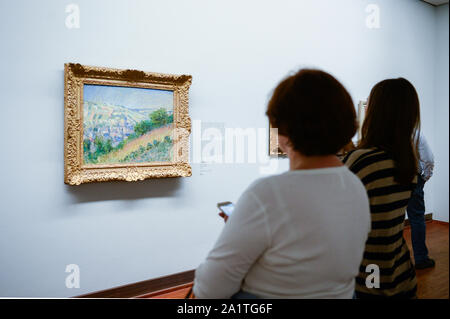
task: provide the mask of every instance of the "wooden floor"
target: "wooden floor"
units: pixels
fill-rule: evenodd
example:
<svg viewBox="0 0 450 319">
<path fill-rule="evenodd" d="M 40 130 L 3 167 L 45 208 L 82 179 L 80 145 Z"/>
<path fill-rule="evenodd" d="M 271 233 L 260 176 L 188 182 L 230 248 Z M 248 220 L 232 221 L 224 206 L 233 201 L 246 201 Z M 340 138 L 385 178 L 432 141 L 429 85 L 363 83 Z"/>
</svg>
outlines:
<svg viewBox="0 0 450 319">
<path fill-rule="evenodd" d="M 425 299 L 449 299 L 449 224 L 432 221 L 427 222 L 427 236 L 426 243 L 429 250 L 429 256 L 436 261 L 436 265 L 433 269 L 419 270 L 416 271 L 418 282 L 418 298 Z M 189 284 L 173 288 L 143 296 L 145 298 L 160 298 L 183 299 L 189 291 L 192 284 Z M 410 234 L 410 226 L 405 227 L 404 236 L 412 253 Z"/>
<path fill-rule="evenodd" d="M 423 299 L 449 299 L 449 224 L 433 221 L 427 222 L 426 244 L 429 251 L 429 256 L 435 260 L 436 264 L 434 268 L 422 270 L 416 270 L 417 279 L 418 281 L 418 298 Z M 411 254 L 412 255 L 411 239 L 409 227 L 405 227 L 404 236 L 410 248 Z"/>
</svg>

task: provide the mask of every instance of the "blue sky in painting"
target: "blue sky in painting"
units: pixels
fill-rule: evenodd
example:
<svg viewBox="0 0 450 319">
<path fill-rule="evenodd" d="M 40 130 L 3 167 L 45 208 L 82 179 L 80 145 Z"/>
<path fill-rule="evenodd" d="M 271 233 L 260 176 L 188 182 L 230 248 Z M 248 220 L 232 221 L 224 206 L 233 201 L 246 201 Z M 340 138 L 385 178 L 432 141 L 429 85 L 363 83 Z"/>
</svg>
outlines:
<svg viewBox="0 0 450 319">
<path fill-rule="evenodd" d="M 97 85 L 85 84 L 83 92 L 84 96 L 84 101 L 99 103 L 124 106 L 128 108 L 148 108 L 163 107 L 167 109 L 173 109 L 173 91 L 141 88 L 137 88 Z"/>
</svg>

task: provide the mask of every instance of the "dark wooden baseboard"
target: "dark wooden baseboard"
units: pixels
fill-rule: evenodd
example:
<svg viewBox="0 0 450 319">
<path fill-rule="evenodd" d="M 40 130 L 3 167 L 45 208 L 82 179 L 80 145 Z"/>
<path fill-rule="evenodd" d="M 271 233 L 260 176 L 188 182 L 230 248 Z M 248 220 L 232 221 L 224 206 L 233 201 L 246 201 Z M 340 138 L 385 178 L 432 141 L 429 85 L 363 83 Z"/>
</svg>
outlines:
<svg viewBox="0 0 450 319">
<path fill-rule="evenodd" d="M 180 291 L 185 290 L 192 288 L 193 284 L 193 282 L 173 287 L 166 289 L 161 290 L 146 294 L 137 296 L 135 298 L 145 299 L 156 298 L 163 296 L 173 295 L 176 293 L 178 296 Z M 188 290 L 180 297 L 182 298 L 186 296 L 184 295 L 187 295 L 189 290 Z"/>
<path fill-rule="evenodd" d="M 144 295 L 148 295 L 155 292 L 161 291 L 175 287 L 185 285 L 193 282 L 195 273 L 194 269 L 189 271 L 183 272 L 171 275 L 149 280 L 139 282 L 91 293 L 78 296 L 74 298 L 133 298 Z"/>
</svg>

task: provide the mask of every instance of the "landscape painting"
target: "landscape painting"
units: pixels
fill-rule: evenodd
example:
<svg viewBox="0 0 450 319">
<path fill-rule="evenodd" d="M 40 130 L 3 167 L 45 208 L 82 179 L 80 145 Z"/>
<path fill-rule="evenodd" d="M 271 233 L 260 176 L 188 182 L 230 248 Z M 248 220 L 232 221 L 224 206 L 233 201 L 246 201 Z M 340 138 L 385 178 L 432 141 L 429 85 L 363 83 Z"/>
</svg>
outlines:
<svg viewBox="0 0 450 319">
<path fill-rule="evenodd" d="M 65 63 L 64 68 L 64 184 L 73 185 L 95 182 L 124 181 L 131 182 L 160 178 L 187 177 L 192 176 L 192 169 L 189 163 L 189 139 L 191 131 L 191 120 L 189 114 L 189 90 L 193 76 L 185 74 L 168 74 L 129 69 L 119 69 L 82 65 L 78 63 Z"/>
<path fill-rule="evenodd" d="M 154 162 L 170 162 L 173 157 L 173 128 L 174 100 L 173 91 L 144 88 L 113 86 L 89 84 L 84 84 L 83 91 L 83 159 L 84 165 L 112 164 L 128 164 Z"/>
</svg>

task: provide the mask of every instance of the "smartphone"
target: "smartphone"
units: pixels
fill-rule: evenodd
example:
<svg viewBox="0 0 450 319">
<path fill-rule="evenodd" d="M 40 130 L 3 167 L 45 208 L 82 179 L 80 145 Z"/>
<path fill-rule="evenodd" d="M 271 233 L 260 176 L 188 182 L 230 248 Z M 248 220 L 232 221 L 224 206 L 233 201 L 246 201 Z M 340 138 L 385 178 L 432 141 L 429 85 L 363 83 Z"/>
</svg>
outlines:
<svg viewBox="0 0 450 319">
<path fill-rule="evenodd" d="M 226 201 L 228 202 L 222 202 L 217 204 L 217 206 L 219 209 L 220 210 L 228 216 L 230 216 L 232 213 L 234 209 L 234 204 L 232 202 Z"/>
</svg>

